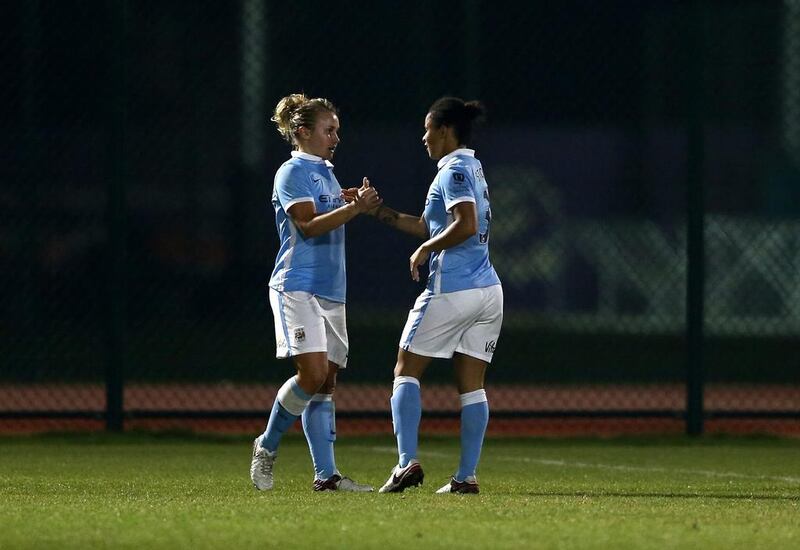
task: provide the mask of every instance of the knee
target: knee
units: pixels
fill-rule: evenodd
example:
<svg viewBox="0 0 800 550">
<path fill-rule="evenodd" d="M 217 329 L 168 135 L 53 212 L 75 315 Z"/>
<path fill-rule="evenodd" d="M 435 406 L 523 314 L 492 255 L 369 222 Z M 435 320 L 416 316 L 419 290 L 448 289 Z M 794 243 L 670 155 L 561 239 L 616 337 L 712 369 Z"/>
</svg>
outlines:
<svg viewBox="0 0 800 550">
<path fill-rule="evenodd" d="M 304 384 L 301 384 L 306 388 L 311 389 L 313 393 L 319 393 L 320 389 L 326 384 L 327 374 L 324 370 L 312 369 L 308 369 L 307 371 L 301 374 Z"/>
<path fill-rule="evenodd" d="M 394 377 L 403 376 L 409 376 L 420 380 L 430 360 L 431 359 L 419 356 L 415 356 L 406 352 L 401 349 L 398 355 L 394 373 Z"/>
<path fill-rule="evenodd" d="M 394 373 L 394 377 L 404 376 L 409 377 L 420 379 L 422 374 L 419 369 L 410 368 L 409 366 L 401 363 L 399 363 L 395 366 Z"/>
<path fill-rule="evenodd" d="M 312 382 L 315 387 L 317 387 L 317 392 L 325 385 L 326 381 L 326 373 L 322 372 L 317 373 L 312 373 Z"/>
<path fill-rule="evenodd" d="M 329 378 L 322 383 L 317 393 L 329 394 L 333 394 L 336 386 L 336 381 Z"/>
</svg>

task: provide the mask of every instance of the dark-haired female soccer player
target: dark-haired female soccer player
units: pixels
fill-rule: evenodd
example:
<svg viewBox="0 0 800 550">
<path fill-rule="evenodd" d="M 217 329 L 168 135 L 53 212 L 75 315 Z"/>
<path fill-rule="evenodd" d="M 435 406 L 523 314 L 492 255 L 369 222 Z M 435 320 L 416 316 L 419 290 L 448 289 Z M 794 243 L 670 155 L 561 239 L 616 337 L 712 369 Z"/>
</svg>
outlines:
<svg viewBox="0 0 800 550">
<path fill-rule="evenodd" d="M 378 196 L 365 177 L 361 188 L 352 190 L 345 201 L 330 162 L 339 143 L 339 120 L 335 107 L 326 99 L 310 99 L 302 94 L 292 94 L 280 100 L 272 118 L 284 138 L 294 146 L 291 157 L 277 170 L 272 197 L 280 243 L 280 247 L 269 284 L 269 297 L 274 316 L 278 358 L 292 357 L 297 374 L 288 379 L 278 391 L 265 432 L 254 440 L 250 473 L 253 484 L 259 491 L 273 488 L 273 469 L 281 436 L 300 416 L 315 468 L 314 490 L 373 491 L 371 486 L 359 484 L 339 473 L 334 460 L 335 420 L 332 399 L 338 370 L 346 367 L 348 352 L 345 312 L 345 246 L 344 223 L 380 205 Z"/>
<path fill-rule="evenodd" d="M 423 471 L 417 457 L 418 430 L 421 414 L 420 378 L 433 358 L 453 358 L 461 406 L 461 455 L 458 467 L 451 480 L 436 493 L 479 493 L 476 473 L 489 413 L 484 383 L 485 371 L 492 358 L 499 335 L 502 322 L 503 297 L 501 283 L 489 259 L 491 213 L 488 189 L 481 164 L 468 147 L 473 124 L 485 111 L 479 102 L 446 97 L 436 100 L 425 117 L 423 142 L 430 157 L 438 162 L 438 172 L 428 190 L 423 215 L 419 217 L 397 212 L 383 205 L 370 212 L 387 225 L 425 240 L 410 257 L 410 273 L 415 282 L 419 280 L 419 266 L 429 262 L 428 284 L 410 312 L 400 340 L 391 403 L 394 427 L 400 460 L 379 492 L 400 492 L 423 481 Z"/>
</svg>

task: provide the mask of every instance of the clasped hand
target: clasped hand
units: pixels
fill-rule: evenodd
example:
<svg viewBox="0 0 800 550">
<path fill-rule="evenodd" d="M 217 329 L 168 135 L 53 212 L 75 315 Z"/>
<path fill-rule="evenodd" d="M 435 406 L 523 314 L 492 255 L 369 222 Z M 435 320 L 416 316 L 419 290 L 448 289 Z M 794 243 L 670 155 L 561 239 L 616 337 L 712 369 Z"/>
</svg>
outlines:
<svg viewBox="0 0 800 550">
<path fill-rule="evenodd" d="M 364 177 L 362 181 L 362 186 L 358 188 L 353 187 L 342 190 L 342 198 L 348 203 L 355 203 L 357 210 L 361 213 L 368 213 L 382 204 L 383 200 L 378 195 L 377 191 L 370 184 L 368 178 Z"/>
</svg>

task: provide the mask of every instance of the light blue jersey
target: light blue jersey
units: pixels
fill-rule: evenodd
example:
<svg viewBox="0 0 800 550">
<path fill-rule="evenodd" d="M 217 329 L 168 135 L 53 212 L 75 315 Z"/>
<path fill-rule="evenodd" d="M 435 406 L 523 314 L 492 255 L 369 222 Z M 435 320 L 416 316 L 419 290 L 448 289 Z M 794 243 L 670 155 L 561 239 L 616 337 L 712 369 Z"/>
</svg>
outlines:
<svg viewBox="0 0 800 550">
<path fill-rule="evenodd" d="M 457 203 L 466 201 L 475 203 L 478 220 L 478 233 L 457 246 L 432 254 L 429 261 L 429 273 L 427 288 L 435 294 L 487 287 L 501 283 L 490 261 L 488 248 L 491 218 L 491 213 L 487 183 L 484 176 L 481 164 L 474 156 L 474 151 L 470 149 L 457 149 L 438 161 L 439 170 L 428 191 L 424 212 L 424 217 L 430 236 L 434 237 L 446 229 L 454 220 L 451 210 Z"/>
<path fill-rule="evenodd" d="M 287 214 L 290 207 L 299 202 L 313 202 L 316 213 L 323 214 L 346 204 L 341 197 L 341 188 L 332 170 L 333 165 L 314 155 L 293 151 L 292 157 L 279 168 L 275 176 L 272 198 L 280 243 L 280 247 L 269 283 L 270 287 L 278 291 L 304 291 L 332 301 L 344 303 L 346 296 L 345 251 L 345 230 L 342 226 L 312 239 L 304 237 Z"/>
</svg>

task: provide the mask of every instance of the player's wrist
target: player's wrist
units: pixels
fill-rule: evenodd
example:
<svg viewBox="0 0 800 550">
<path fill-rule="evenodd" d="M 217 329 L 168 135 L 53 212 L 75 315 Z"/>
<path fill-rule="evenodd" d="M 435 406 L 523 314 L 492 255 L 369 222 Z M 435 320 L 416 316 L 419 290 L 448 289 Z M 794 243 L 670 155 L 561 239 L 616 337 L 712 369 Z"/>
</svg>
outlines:
<svg viewBox="0 0 800 550">
<path fill-rule="evenodd" d="M 366 201 L 361 200 L 363 201 L 360 201 L 356 204 L 357 208 L 356 210 L 357 214 L 369 214 L 369 213 L 372 208 L 368 207 Z"/>
<path fill-rule="evenodd" d="M 360 208 L 357 200 L 352 202 L 348 203 L 342 207 L 345 211 L 349 213 L 353 216 L 357 215 L 361 212 L 361 208 Z"/>
</svg>

